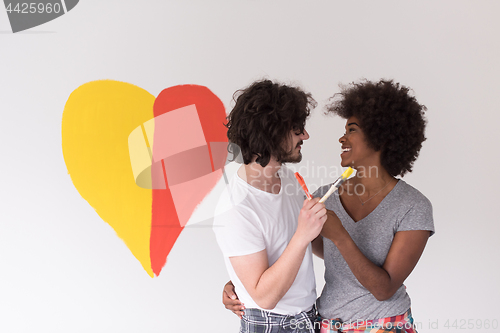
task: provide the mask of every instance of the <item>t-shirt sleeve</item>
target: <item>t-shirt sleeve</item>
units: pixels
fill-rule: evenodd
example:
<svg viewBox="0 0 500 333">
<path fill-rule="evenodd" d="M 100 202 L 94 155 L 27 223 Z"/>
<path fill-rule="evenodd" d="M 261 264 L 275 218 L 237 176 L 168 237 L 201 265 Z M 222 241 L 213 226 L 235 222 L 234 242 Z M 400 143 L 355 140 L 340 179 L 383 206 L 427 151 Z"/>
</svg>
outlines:
<svg viewBox="0 0 500 333">
<path fill-rule="evenodd" d="M 428 199 L 422 195 L 415 199 L 414 203 L 411 207 L 396 226 L 395 232 L 401 231 L 420 230 L 426 230 L 431 231 L 431 237 L 435 232 L 433 217 L 433 212 L 432 205 Z"/>
<path fill-rule="evenodd" d="M 234 208 L 216 217 L 214 221 L 213 229 L 215 233 L 218 244 L 224 256 L 229 257 L 247 255 L 261 251 L 266 248 L 261 225 L 256 215 L 248 211 L 242 211 Z"/>
</svg>

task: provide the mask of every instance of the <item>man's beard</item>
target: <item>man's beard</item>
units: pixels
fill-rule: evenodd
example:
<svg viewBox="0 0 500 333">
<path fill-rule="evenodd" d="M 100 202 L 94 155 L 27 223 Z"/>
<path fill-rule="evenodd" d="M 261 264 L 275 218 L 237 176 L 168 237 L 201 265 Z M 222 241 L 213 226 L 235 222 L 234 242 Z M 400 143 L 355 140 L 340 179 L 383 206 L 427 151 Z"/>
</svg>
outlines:
<svg viewBox="0 0 500 333">
<path fill-rule="evenodd" d="M 300 153 L 296 156 L 292 156 L 292 154 L 288 154 L 282 158 L 282 163 L 297 163 L 301 162 L 302 158 L 302 154 L 299 152 Z"/>
<path fill-rule="evenodd" d="M 304 143 L 301 140 L 291 151 L 287 152 L 287 153 L 281 160 L 282 163 L 299 163 L 302 159 L 302 154 L 300 150 L 299 149 L 298 155 L 294 156 L 293 154 L 296 148 Z"/>
</svg>

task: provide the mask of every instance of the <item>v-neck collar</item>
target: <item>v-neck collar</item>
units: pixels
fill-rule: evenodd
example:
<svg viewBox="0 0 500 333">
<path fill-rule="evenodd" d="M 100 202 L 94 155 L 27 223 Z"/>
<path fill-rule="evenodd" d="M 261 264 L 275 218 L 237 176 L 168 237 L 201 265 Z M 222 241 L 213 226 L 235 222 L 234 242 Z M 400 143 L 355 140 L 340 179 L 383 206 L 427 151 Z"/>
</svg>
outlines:
<svg viewBox="0 0 500 333">
<path fill-rule="evenodd" d="M 393 188 L 382 200 L 368 215 L 361 219 L 357 221 L 354 221 L 354 220 L 348 213 L 343 205 L 341 199 L 340 201 L 340 196 L 337 191 L 334 196 L 340 208 L 342 214 L 346 217 L 348 221 L 354 224 L 358 224 L 363 221 L 369 219 L 371 215 L 373 215 L 376 211 L 380 209 L 379 207 L 383 206 L 388 199 L 390 197 L 394 195 L 393 193 L 395 193 L 400 186 L 400 182 L 404 182 L 400 179 L 399 178 L 396 184 Z"/>
</svg>

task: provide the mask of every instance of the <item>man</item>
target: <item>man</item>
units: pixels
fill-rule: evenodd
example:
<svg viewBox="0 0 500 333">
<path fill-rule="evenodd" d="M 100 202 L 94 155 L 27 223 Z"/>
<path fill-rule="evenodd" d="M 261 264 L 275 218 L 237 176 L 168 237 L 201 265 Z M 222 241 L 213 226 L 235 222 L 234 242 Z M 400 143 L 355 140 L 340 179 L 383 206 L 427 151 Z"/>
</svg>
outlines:
<svg viewBox="0 0 500 333">
<path fill-rule="evenodd" d="M 314 303 L 316 299 L 315 280 L 312 262 L 311 241 L 318 236 L 326 220 L 326 209 L 319 199 L 304 200 L 304 195 L 292 172 L 282 165 L 286 163 L 298 163 L 301 159 L 301 144 L 310 137 L 305 129 L 305 122 L 315 104 L 311 96 L 299 89 L 265 80 L 254 83 L 239 93 L 234 107 L 229 115 L 227 124 L 229 141 L 240 148 L 244 163 L 233 178 L 219 201 L 214 222 L 214 231 L 219 245 L 223 253 L 227 269 L 240 300 L 247 306 L 241 321 L 241 332 L 311 332 L 315 314 Z"/>
</svg>

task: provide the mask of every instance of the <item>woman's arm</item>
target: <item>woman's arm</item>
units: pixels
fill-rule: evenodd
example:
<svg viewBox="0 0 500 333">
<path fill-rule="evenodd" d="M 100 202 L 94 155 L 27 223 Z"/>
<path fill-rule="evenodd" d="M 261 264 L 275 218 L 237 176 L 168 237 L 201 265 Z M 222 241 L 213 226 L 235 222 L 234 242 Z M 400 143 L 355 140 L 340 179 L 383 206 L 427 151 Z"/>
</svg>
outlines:
<svg viewBox="0 0 500 333">
<path fill-rule="evenodd" d="M 312 242 L 312 250 L 313 254 L 322 259 L 324 259 L 323 241 L 323 237 L 320 235 L 317 236 Z"/>
<path fill-rule="evenodd" d="M 410 231 L 401 231 L 396 233 L 385 261 L 381 268 L 373 263 L 361 252 L 343 226 L 333 211 L 327 211 L 328 219 L 324 226 L 321 234 L 332 241 L 337 247 L 357 279 L 366 289 L 372 293 L 377 300 L 381 301 L 386 300 L 393 296 L 409 275 L 416 265 L 424 249 L 430 235 L 429 231 L 420 230 Z"/>
</svg>

